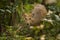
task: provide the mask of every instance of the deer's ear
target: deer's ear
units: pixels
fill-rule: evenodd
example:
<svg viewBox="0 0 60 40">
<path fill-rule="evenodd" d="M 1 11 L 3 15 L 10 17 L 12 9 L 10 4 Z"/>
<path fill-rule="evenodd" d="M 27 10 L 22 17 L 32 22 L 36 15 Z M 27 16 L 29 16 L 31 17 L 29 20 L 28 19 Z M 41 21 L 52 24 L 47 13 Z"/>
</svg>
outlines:
<svg viewBox="0 0 60 40">
<path fill-rule="evenodd" d="M 24 17 L 26 17 L 28 15 L 25 13 L 21 15 Z"/>
</svg>

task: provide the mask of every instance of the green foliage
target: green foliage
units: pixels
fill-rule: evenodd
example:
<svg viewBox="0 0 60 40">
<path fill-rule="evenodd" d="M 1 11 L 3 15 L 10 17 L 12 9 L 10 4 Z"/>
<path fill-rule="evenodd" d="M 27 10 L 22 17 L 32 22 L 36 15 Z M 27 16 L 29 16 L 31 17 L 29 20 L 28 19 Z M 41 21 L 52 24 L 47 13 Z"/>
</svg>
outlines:
<svg viewBox="0 0 60 40">
<path fill-rule="evenodd" d="M 30 4 L 26 4 L 25 6 L 24 4 L 24 9 L 26 13 L 30 13 L 33 8 L 34 7 Z"/>
<path fill-rule="evenodd" d="M 58 3 L 54 5 L 49 5 L 49 6 L 47 6 L 47 8 L 54 12 L 53 13 L 49 15 L 51 17 L 47 17 L 51 19 L 50 22 L 48 18 L 47 20 L 44 21 L 41 24 L 43 24 L 44 25 L 44 28 L 42 29 L 39 26 L 33 26 L 32 27 L 30 25 L 27 25 L 24 21 L 24 19 L 22 18 L 22 15 L 23 13 L 30 13 L 33 8 L 34 3 L 41 3 L 42 2 L 42 0 L 19 0 L 17 1 L 17 0 L 14 0 L 12 1 L 12 0 L 0 0 L 0 40 L 39 40 L 42 35 L 47 35 L 45 37 L 46 40 L 56 40 L 57 39 L 58 40 L 56 37 L 57 35 L 60 34 L 60 17 L 59 14 L 60 14 L 60 0 L 58 0 Z M 21 28 L 20 27 L 21 27 Z M 20 28 L 20 29 L 19 29 Z"/>
</svg>

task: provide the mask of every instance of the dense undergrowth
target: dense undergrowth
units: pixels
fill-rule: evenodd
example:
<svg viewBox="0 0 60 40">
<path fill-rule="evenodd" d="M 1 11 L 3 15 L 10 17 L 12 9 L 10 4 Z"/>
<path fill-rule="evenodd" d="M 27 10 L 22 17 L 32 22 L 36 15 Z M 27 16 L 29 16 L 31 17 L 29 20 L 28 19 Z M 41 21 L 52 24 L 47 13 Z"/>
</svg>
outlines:
<svg viewBox="0 0 60 40">
<path fill-rule="evenodd" d="M 34 7 L 34 3 L 41 3 L 42 0 L 38 0 L 34 1 L 30 0 L 0 0 L 0 40 L 40 40 L 41 39 L 46 40 L 44 39 L 49 40 L 60 40 L 60 0 L 58 0 L 58 3 L 53 5 L 48 5 L 47 7 L 50 11 L 51 9 L 53 13 L 48 15 L 47 15 L 45 20 L 41 22 L 40 26 L 32 26 L 28 25 L 25 23 L 23 17 L 22 19 L 22 14 L 25 13 L 29 14 L 33 8 Z"/>
</svg>

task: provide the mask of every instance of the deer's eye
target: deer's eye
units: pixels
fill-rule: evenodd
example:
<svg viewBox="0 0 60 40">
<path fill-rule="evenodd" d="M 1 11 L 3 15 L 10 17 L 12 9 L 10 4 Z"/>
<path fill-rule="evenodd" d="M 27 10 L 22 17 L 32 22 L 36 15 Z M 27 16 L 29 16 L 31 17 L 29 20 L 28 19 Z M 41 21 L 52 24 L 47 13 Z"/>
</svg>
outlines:
<svg viewBox="0 0 60 40">
<path fill-rule="evenodd" d="M 27 25 L 29 25 L 28 22 Z"/>
<path fill-rule="evenodd" d="M 31 20 L 31 18 L 28 19 Z"/>
<path fill-rule="evenodd" d="M 27 18 L 24 19 L 27 20 Z"/>
</svg>

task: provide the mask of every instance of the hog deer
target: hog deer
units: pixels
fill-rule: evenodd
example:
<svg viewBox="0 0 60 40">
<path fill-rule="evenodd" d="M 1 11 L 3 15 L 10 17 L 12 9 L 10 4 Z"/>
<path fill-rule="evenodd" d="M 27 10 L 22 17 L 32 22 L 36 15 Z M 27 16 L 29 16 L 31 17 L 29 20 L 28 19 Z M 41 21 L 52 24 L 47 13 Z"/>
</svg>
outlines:
<svg viewBox="0 0 60 40">
<path fill-rule="evenodd" d="M 44 5 L 40 4 L 36 4 L 32 10 L 32 12 L 28 15 L 29 16 L 25 15 L 25 22 L 28 24 L 33 26 L 34 25 L 39 25 L 40 23 L 44 18 L 45 16 L 46 18 L 47 11 Z"/>
</svg>

